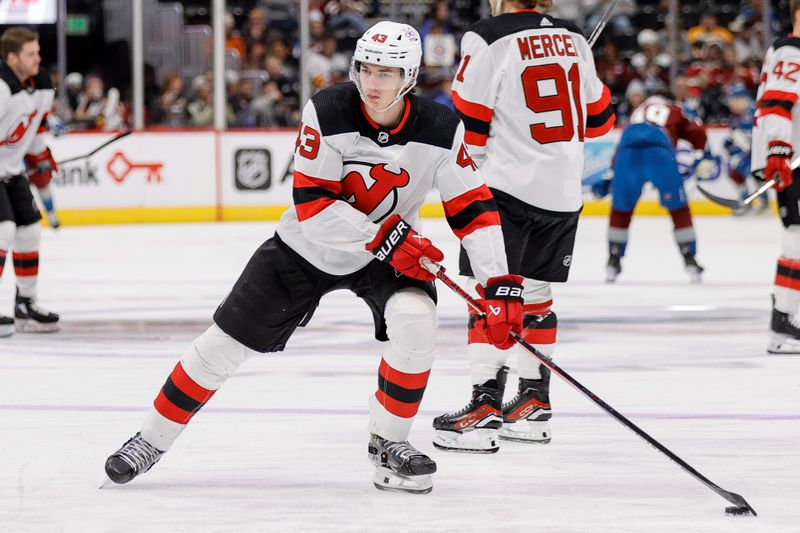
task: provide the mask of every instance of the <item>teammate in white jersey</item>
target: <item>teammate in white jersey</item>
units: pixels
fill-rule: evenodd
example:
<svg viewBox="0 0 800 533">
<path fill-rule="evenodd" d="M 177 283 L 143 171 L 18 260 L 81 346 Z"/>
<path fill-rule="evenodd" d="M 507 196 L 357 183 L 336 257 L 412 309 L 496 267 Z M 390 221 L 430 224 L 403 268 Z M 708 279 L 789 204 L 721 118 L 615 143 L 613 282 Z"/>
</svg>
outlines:
<svg viewBox="0 0 800 533">
<path fill-rule="evenodd" d="M 411 229 L 419 224 L 419 210 L 432 186 L 438 187 L 450 225 L 472 258 L 478 280 L 485 286 L 485 303 L 499 310 L 480 324 L 488 338 L 499 346 L 509 341 L 511 331 L 521 331 L 521 277 L 508 274 L 500 222 L 495 203 L 464 144 L 464 129 L 456 114 L 443 106 L 408 94 L 415 84 L 421 57 L 419 33 L 408 25 L 381 21 L 359 39 L 351 68 L 352 83 L 336 85 L 318 92 L 305 107 L 294 157 L 294 208 L 284 212 L 276 233 L 256 251 L 234 287 L 214 315 L 214 325 L 198 338 L 171 373 L 138 433 L 106 461 L 106 472 L 114 482 L 124 483 L 153 466 L 191 419 L 243 360 L 257 353 L 282 351 L 295 329 L 308 323 L 323 294 L 338 289 L 350 289 L 372 309 L 377 340 L 388 341 L 380 362 L 377 391 L 369 397 L 369 456 L 376 468 L 374 483 L 378 489 L 423 493 L 431 491 L 435 462 L 407 442 L 411 424 L 421 402 L 431 368 L 437 327 L 434 276 L 419 264 L 422 257 L 441 262 L 442 254 L 431 242 Z"/>
<path fill-rule="evenodd" d="M 0 315 L 0 337 L 11 335 L 15 330 L 33 332 L 48 332 L 58 330 L 59 315 L 44 310 L 36 304 L 41 228 L 41 216 L 35 204 L 26 173 L 26 165 L 35 168 L 35 174 L 52 173 L 57 167 L 43 136 L 45 129 L 46 117 L 52 105 L 54 94 L 52 83 L 48 75 L 40 70 L 40 48 L 37 34 L 23 27 L 11 27 L 0 36 L 0 53 L 4 62 L 0 66 L 0 133 L 5 136 L 0 140 L 0 275 L 2 275 L 7 259 L 11 255 L 16 276 L 16 299 L 13 318 Z"/>
<path fill-rule="evenodd" d="M 800 326 L 795 318 L 800 306 L 800 211 L 798 205 L 800 201 L 800 183 L 797 170 L 792 171 L 790 164 L 800 149 L 800 107 L 797 102 L 800 91 L 800 0 L 791 0 L 789 11 L 793 24 L 793 34 L 779 38 L 767 51 L 763 65 L 758 93 L 753 131 L 751 169 L 757 178 L 767 180 L 775 178 L 780 217 L 784 226 L 781 254 L 777 261 L 770 337 L 767 352 L 800 354 Z"/>
<path fill-rule="evenodd" d="M 551 356 L 556 339 L 557 317 L 551 310 L 552 299 L 550 283 L 567 281 L 582 200 L 581 183 L 584 161 L 584 139 L 605 134 L 613 127 L 616 118 L 610 105 L 610 92 L 597 77 L 590 47 L 580 30 L 573 24 L 536 11 L 536 0 L 493 0 L 493 17 L 475 23 L 462 39 L 462 59 L 452 86 L 453 101 L 465 124 L 467 145 L 496 199 L 504 235 L 510 272 L 524 276 L 523 337 L 544 353 Z M 434 444 L 441 449 L 489 454 L 498 450 L 498 438 L 543 444 L 550 441 L 549 371 L 525 350 L 515 347 L 520 378 L 517 396 L 503 405 L 508 354 L 487 341 L 473 325 L 474 315 L 470 317 L 468 344 L 473 390 L 471 402 L 459 411 L 436 418 Z M 477 273 L 469 257 L 461 255 L 461 274 L 472 277 Z"/>
</svg>

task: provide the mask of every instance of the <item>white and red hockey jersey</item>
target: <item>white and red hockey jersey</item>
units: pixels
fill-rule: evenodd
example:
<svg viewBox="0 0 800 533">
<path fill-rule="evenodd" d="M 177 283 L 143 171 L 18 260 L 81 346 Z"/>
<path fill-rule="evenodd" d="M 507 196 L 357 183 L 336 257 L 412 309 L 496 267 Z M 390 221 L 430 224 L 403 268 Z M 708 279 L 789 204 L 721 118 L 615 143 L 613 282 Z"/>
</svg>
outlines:
<svg viewBox="0 0 800 533">
<path fill-rule="evenodd" d="M 406 96 L 406 110 L 399 125 L 392 129 L 380 127 L 367 116 L 355 85 L 347 83 L 329 87 L 315 94 L 305 106 L 294 158 L 294 208 L 283 213 L 277 232 L 281 239 L 316 268 L 333 275 L 345 275 L 357 271 L 375 258 L 365 247 L 375 236 L 382 221 L 396 213 L 419 231 L 419 211 L 429 191 L 435 186 L 441 195 L 447 220 L 469 255 L 481 284 L 491 277 L 508 273 L 498 211 L 493 198 L 468 152 L 463 139 L 464 128 L 456 114 L 444 106 L 413 96 Z"/>
<path fill-rule="evenodd" d="M 531 10 L 522 10 L 482 20 L 474 24 L 463 37 L 461 49 L 462 59 L 452 86 L 453 100 L 467 129 L 466 138 L 470 150 L 489 186 L 509 194 L 530 205 L 552 211 L 575 212 L 582 206 L 581 182 L 584 162 L 583 150 L 585 138 L 601 136 L 611 130 L 615 122 L 609 91 L 597 76 L 590 47 L 582 33 L 574 24 Z"/>
<path fill-rule="evenodd" d="M 4 62 L 0 67 L 0 150 L 0 178 L 23 174 L 25 170 L 24 155 L 29 154 L 38 154 L 44 151 L 46 147 L 44 138 L 41 134 L 46 131 L 46 120 L 54 99 L 54 91 L 52 82 L 47 74 L 42 72 L 22 83 Z"/>
<path fill-rule="evenodd" d="M 796 105 L 800 91 L 800 37 L 791 35 L 777 40 L 767 51 L 762 69 L 758 92 L 752 139 L 751 169 L 755 171 L 762 170 L 766 164 L 767 150 L 770 143 L 779 142 L 790 144 L 797 155 L 800 151 L 800 108 Z"/>
</svg>

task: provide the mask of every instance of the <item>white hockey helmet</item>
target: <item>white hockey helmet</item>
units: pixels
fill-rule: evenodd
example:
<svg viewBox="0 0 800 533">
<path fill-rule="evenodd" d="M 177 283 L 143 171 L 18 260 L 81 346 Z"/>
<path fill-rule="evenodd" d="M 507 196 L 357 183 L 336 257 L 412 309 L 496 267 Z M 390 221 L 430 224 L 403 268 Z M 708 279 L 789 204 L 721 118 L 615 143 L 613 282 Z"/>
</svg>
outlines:
<svg viewBox="0 0 800 533">
<path fill-rule="evenodd" d="M 358 41 L 351 61 L 350 78 L 356 85 L 362 100 L 366 101 L 362 88 L 359 75 L 360 64 L 365 63 L 389 67 L 396 67 L 403 69 L 403 80 L 397 94 L 390 105 L 381 111 L 385 111 L 401 100 L 403 96 L 415 86 L 422 57 L 421 39 L 418 32 L 410 25 L 388 21 L 382 21 L 369 28 Z"/>
</svg>

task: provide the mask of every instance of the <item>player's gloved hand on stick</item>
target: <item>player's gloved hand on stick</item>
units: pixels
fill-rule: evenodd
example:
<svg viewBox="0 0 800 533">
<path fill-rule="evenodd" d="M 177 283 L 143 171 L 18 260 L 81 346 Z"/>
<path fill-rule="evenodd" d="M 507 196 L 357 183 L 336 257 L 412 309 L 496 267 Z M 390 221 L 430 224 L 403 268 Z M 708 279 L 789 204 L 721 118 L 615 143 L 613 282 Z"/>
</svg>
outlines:
<svg viewBox="0 0 800 533">
<path fill-rule="evenodd" d="M 793 180 L 790 164 L 793 153 L 791 145 L 787 143 L 778 141 L 769 143 L 767 155 L 767 161 L 764 170 L 764 180 L 776 179 L 776 185 L 773 187 L 778 191 L 783 191 L 792 184 Z"/>
<path fill-rule="evenodd" d="M 441 262 L 444 257 L 442 252 L 432 244 L 430 240 L 420 235 L 405 221 L 399 215 L 394 214 L 382 223 L 378 232 L 374 239 L 365 248 L 372 253 L 380 260 L 389 264 L 402 274 L 412 278 L 428 281 L 434 280 L 435 276 L 421 265 L 420 260 L 424 256 L 435 262 Z"/>
<path fill-rule="evenodd" d="M 710 151 L 706 150 L 696 159 L 693 165 L 692 172 L 696 179 L 701 180 L 707 180 L 713 178 L 716 170 L 717 170 L 720 164 L 720 159 L 718 156 L 714 156 Z"/>
<path fill-rule="evenodd" d="M 52 177 L 53 173 L 58 171 L 58 166 L 51 153 L 50 149 L 48 148 L 37 154 L 29 154 L 25 155 L 25 161 L 29 170 L 28 178 L 36 187 L 43 187 L 49 184 Z"/>
<path fill-rule="evenodd" d="M 476 289 L 481 297 L 486 318 L 479 319 L 475 325 L 495 347 L 504 350 L 513 346 L 515 342 L 509 334 L 513 331 L 520 335 L 522 328 L 523 296 L 522 276 L 509 274 L 490 278 L 487 282 L 485 287 L 478 285 Z"/>
</svg>

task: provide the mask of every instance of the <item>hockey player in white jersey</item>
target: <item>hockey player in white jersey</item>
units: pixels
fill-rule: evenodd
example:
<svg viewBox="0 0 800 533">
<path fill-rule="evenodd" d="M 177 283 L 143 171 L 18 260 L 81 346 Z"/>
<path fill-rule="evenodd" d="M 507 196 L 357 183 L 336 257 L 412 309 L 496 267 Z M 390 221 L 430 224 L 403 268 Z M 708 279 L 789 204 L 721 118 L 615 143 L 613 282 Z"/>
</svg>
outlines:
<svg viewBox="0 0 800 533">
<path fill-rule="evenodd" d="M 0 315 L 0 337 L 11 335 L 14 331 L 49 332 L 58 330 L 59 315 L 44 310 L 36 304 L 41 228 L 41 216 L 35 204 L 26 173 L 26 165 L 37 169 L 36 174 L 52 173 L 57 167 L 43 136 L 46 125 L 46 118 L 54 98 L 53 85 L 48 75 L 39 69 L 41 59 L 37 34 L 25 28 L 15 27 L 6 30 L 0 37 L 0 53 L 4 62 L 0 66 L 0 130 L 4 136 L 0 141 L 0 276 L 8 260 L 12 259 L 16 278 L 16 298 L 13 318 Z"/>
<path fill-rule="evenodd" d="M 581 190 L 584 139 L 605 134 L 614 126 L 615 118 L 610 102 L 610 92 L 597 77 L 590 47 L 580 30 L 571 23 L 538 12 L 536 0 L 492 0 L 493 17 L 475 23 L 462 39 L 462 58 L 452 87 L 453 101 L 466 127 L 467 145 L 495 197 L 501 218 L 510 272 L 524 276 L 523 337 L 545 354 L 552 355 L 556 339 L 557 317 L 552 311 L 551 283 L 567 281 L 582 200 Z M 473 389 L 471 401 L 461 410 L 435 418 L 435 445 L 440 449 L 477 453 L 492 453 L 498 450 L 498 438 L 531 443 L 550 442 L 549 370 L 525 350 L 515 346 L 520 379 L 516 397 L 502 404 L 509 354 L 486 340 L 479 330 L 472 327 L 475 315 L 470 317 L 468 344 Z M 477 273 L 468 255 L 461 254 L 461 274 L 472 277 Z"/>
<path fill-rule="evenodd" d="M 490 341 L 501 346 L 509 341 L 511 331 L 521 331 L 521 300 L 521 277 L 508 274 L 499 217 L 494 201 L 464 145 L 464 128 L 457 115 L 442 105 L 408 94 L 415 84 L 421 57 L 420 36 L 410 25 L 382 21 L 367 31 L 357 44 L 351 68 L 351 82 L 319 91 L 304 108 L 294 159 L 294 208 L 284 212 L 276 233 L 257 250 L 230 293 L 215 312 L 213 325 L 194 342 L 170 375 L 138 433 L 106 461 L 106 472 L 114 482 L 124 483 L 150 468 L 167 450 L 192 417 L 242 362 L 255 353 L 282 351 L 295 329 L 308 323 L 323 294 L 338 289 L 350 289 L 372 309 L 377 340 L 388 341 L 379 366 L 377 391 L 369 397 L 369 458 L 375 466 L 374 486 L 383 490 L 425 493 L 432 489 L 431 474 L 437 469 L 434 461 L 406 441 L 424 393 L 432 363 L 437 327 L 434 276 L 419 264 L 422 257 L 441 262 L 443 253 L 413 229 L 419 226 L 419 210 L 432 186 L 438 187 L 450 225 L 468 253 L 485 294 L 484 303 L 498 310 L 480 324 Z"/>
<path fill-rule="evenodd" d="M 771 337 L 767 349 L 769 353 L 800 354 L 800 326 L 795 317 L 800 307 L 800 211 L 798 207 L 800 200 L 800 181 L 797 169 L 792 171 L 790 164 L 800 148 L 800 107 L 797 102 L 800 91 L 800 0 L 791 0 L 789 11 L 793 24 L 793 34 L 777 39 L 767 51 L 762 70 L 758 92 L 753 132 L 751 168 L 755 177 L 765 180 L 775 179 L 780 215 L 784 228 L 781 251 L 777 264 L 777 271 L 774 283 L 774 298 L 771 322 Z"/>
</svg>

